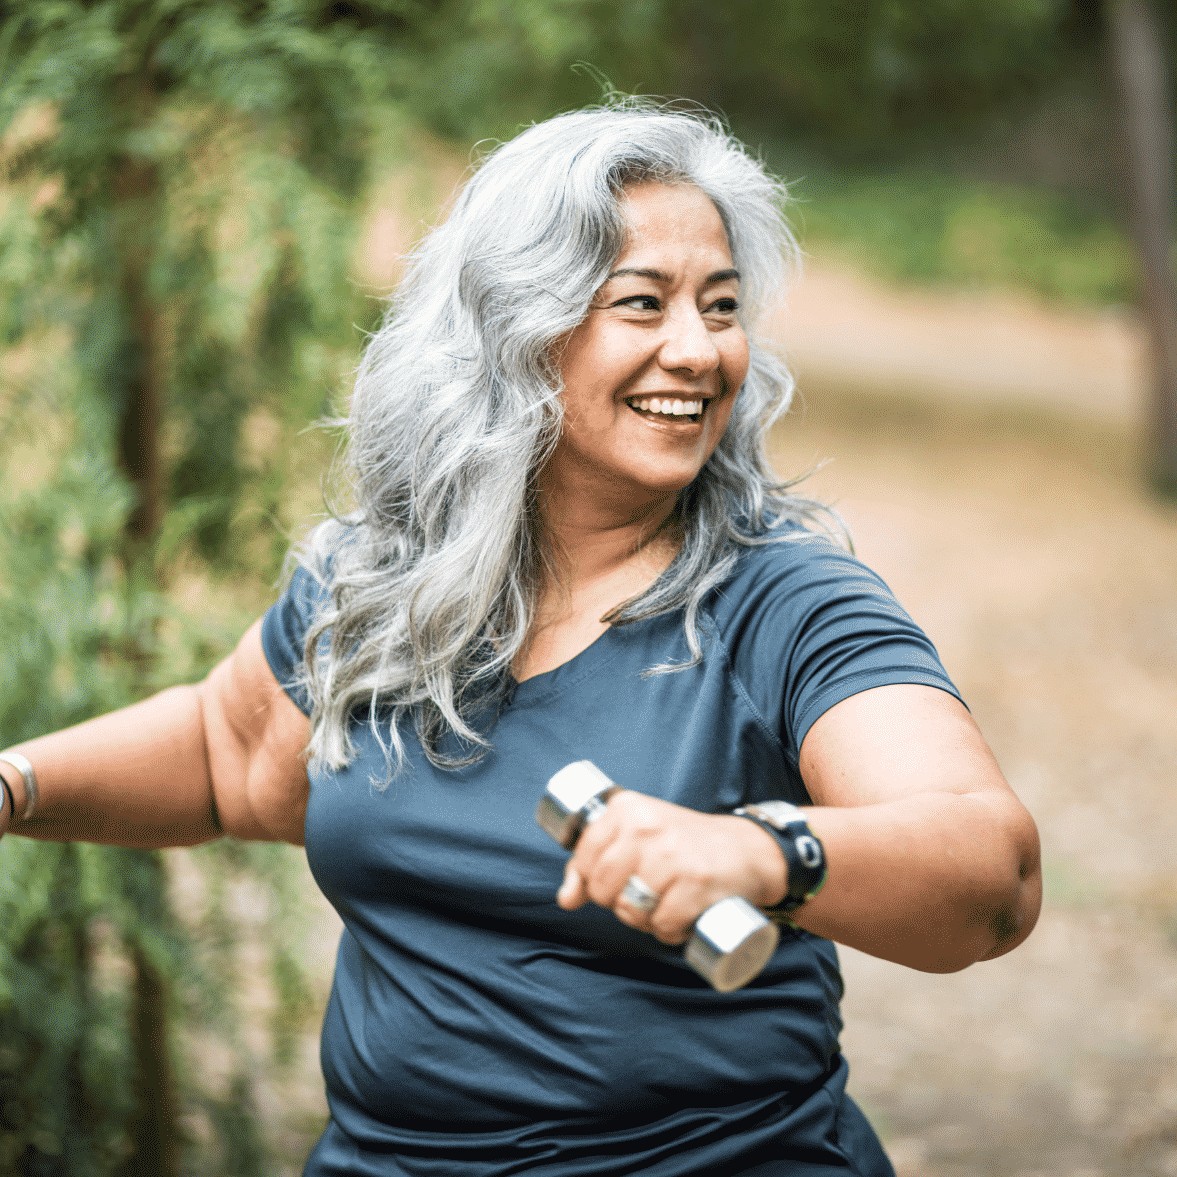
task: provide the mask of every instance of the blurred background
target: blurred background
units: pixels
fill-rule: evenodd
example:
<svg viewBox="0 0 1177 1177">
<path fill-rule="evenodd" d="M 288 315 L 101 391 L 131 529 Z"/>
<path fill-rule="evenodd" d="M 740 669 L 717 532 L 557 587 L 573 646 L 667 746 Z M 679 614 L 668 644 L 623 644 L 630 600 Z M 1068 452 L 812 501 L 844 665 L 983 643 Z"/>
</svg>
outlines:
<svg viewBox="0 0 1177 1177">
<path fill-rule="evenodd" d="M 880 1128 L 901 1177 L 1177 1175 L 1177 614 L 1177 295 L 1174 291 L 1174 14 L 1162 0 L 729 0 L 357 0 L 23 0 L 0 9 L 0 747 L 203 675 L 274 597 L 285 550 L 319 514 L 340 434 L 315 424 L 346 406 L 350 373 L 407 249 L 440 214 L 482 144 L 615 89 L 677 97 L 712 107 L 791 185 L 791 219 L 806 256 L 802 276 L 767 326 L 799 373 L 798 401 L 772 438 L 781 473 L 815 472 L 809 486 L 848 519 L 859 549 L 930 632 L 1043 835 L 1047 900 L 1038 930 L 1015 954 L 953 976 L 929 977 L 844 951 L 850 1087 Z M 6 838 L 0 848 L 0 1175 L 294 1175 L 325 1120 L 315 1043 L 338 929 L 293 848 L 222 844 L 162 855 Z"/>
</svg>

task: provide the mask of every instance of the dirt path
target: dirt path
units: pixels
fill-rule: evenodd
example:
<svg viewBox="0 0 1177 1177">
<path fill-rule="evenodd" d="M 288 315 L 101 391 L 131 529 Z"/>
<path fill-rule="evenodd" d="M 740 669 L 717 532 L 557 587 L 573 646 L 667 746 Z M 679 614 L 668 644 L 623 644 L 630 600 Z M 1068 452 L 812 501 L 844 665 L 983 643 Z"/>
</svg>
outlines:
<svg viewBox="0 0 1177 1177">
<path fill-rule="evenodd" d="M 892 392 L 991 407 L 1012 405 L 1065 413 L 1098 423 L 1127 424 L 1140 419 L 1144 412 L 1146 341 L 1135 315 L 1123 309 L 1086 309 L 1051 306 L 1029 296 L 1006 292 L 897 288 L 820 254 L 807 260 L 793 293 L 773 319 L 773 333 L 782 340 L 801 379 L 856 389 L 859 393 Z"/>
</svg>

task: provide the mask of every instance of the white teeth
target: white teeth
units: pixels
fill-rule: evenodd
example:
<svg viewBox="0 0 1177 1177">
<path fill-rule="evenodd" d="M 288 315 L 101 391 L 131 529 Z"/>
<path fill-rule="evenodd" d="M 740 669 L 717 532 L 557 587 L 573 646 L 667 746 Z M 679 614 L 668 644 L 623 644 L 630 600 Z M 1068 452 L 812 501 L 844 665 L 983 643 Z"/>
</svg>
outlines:
<svg viewBox="0 0 1177 1177">
<path fill-rule="evenodd" d="M 651 397 L 634 399 L 628 402 L 634 408 L 640 411 L 663 415 L 678 416 L 696 416 L 703 412 L 705 402 L 701 399 L 685 401 L 677 399 Z"/>
</svg>

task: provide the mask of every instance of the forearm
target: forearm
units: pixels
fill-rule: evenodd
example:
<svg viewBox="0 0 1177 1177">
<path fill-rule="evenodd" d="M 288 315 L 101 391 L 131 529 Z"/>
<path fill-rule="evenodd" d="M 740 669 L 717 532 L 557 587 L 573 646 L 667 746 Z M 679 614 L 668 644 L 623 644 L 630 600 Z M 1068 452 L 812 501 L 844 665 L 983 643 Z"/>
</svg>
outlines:
<svg viewBox="0 0 1177 1177">
<path fill-rule="evenodd" d="M 925 971 L 949 972 L 1012 949 L 1028 935 L 1037 917 L 1041 891 L 1037 837 L 1030 816 L 1006 795 L 985 791 L 974 793 L 929 792 L 861 807 L 814 807 L 805 811 L 814 832 L 823 842 L 830 871 L 823 890 L 794 914 L 799 927 L 870 954 Z"/>
<path fill-rule="evenodd" d="M 179 686 L 128 707 L 17 746 L 35 767 L 39 792 L 35 814 L 26 822 L 15 816 L 8 832 L 41 839 L 86 841 L 137 847 L 182 846 L 207 841 L 219 835 L 206 749 L 200 686 Z M 0 772 L 15 794 L 17 816 L 24 812 L 25 789 L 20 773 L 0 762 Z"/>
</svg>

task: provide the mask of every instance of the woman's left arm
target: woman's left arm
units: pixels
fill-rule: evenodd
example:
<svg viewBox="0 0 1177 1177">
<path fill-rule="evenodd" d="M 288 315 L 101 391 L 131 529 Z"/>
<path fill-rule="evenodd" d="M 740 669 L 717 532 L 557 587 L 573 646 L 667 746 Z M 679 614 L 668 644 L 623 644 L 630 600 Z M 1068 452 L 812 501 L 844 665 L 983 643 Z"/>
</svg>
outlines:
<svg viewBox="0 0 1177 1177">
<path fill-rule="evenodd" d="M 863 691 L 835 705 L 814 723 L 801 746 L 800 770 L 814 805 L 804 812 L 825 848 L 830 873 L 824 889 L 795 913 L 794 922 L 807 930 L 871 954 L 926 971 L 947 972 L 1006 953 L 1030 935 L 1042 903 L 1039 843 L 1034 821 L 1012 791 L 968 711 L 950 694 L 928 686 L 894 685 Z"/>
<path fill-rule="evenodd" d="M 1041 891 L 1038 838 L 1034 822 L 1009 787 L 967 709 L 949 693 L 924 685 L 889 685 L 863 691 L 833 706 L 814 723 L 801 746 L 800 769 L 813 803 L 802 811 L 824 846 L 829 873 L 824 888 L 791 916 L 797 926 L 876 956 L 929 972 L 951 972 L 1011 950 L 1031 932 L 1039 911 Z M 742 817 L 704 814 L 624 789 L 609 799 L 603 816 L 584 831 L 568 864 L 557 901 L 568 910 L 590 900 L 609 908 L 625 922 L 671 943 L 683 942 L 699 913 L 725 895 L 739 894 L 764 907 L 775 906 L 787 892 L 787 867 L 777 841 L 757 824 Z M 625 883 L 635 873 L 661 897 L 653 911 L 637 911 L 626 902 Z"/>
</svg>

